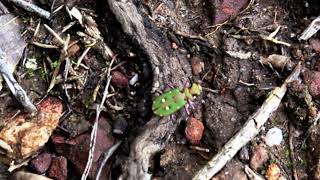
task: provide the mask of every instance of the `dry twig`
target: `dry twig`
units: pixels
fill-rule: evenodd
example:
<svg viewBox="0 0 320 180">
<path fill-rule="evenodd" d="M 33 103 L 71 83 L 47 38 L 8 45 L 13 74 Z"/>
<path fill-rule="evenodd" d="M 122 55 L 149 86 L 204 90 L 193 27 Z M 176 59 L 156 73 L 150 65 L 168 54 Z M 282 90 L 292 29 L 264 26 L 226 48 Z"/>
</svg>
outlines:
<svg viewBox="0 0 320 180">
<path fill-rule="evenodd" d="M 62 42 L 60 43 L 64 43 L 61 45 L 63 46 L 61 50 L 60 56 L 59 58 L 57 67 L 55 68 L 53 73 L 52 78 L 47 91 L 48 92 L 53 88 L 55 84 L 56 76 L 58 75 L 62 62 L 66 60 L 66 58 L 68 58 L 67 50 L 70 39 L 70 35 L 68 33 L 68 35 L 65 41 L 64 41 L 58 36 L 56 37 L 59 37 Z M 52 29 L 52 34 L 56 34 L 55 33 Z M 49 31 L 51 32 L 50 29 Z"/>
<path fill-rule="evenodd" d="M 122 141 L 119 141 L 106 151 L 104 153 L 104 158 L 102 162 L 101 163 L 99 168 L 95 179 L 98 180 L 99 180 L 101 173 L 103 169 L 103 168 L 107 162 L 108 160 L 117 149 L 120 145 Z"/>
<path fill-rule="evenodd" d="M 11 2 L 17 5 L 18 6 L 19 6 L 27 11 L 38 14 L 39 16 L 48 20 L 52 19 L 51 18 L 51 16 L 50 12 L 47 11 L 29 2 L 27 2 L 23 0 L 8 0 Z"/>
<path fill-rule="evenodd" d="M 47 49 L 58 49 L 58 46 L 53 45 L 49 44 L 45 44 L 37 42 L 31 42 L 31 44 L 32 44 L 39 47 Z"/>
<path fill-rule="evenodd" d="M 91 48 L 91 46 L 90 46 L 88 47 L 87 47 L 78 59 L 77 62 L 76 67 L 77 69 L 80 65 L 82 61 L 87 54 Z"/>
<path fill-rule="evenodd" d="M 232 159 L 237 152 L 260 132 L 260 128 L 264 125 L 271 115 L 278 107 L 282 99 L 286 92 L 288 83 L 289 83 L 297 79 L 300 73 L 301 69 L 301 64 L 299 63 L 288 78 L 285 81 L 282 86 L 276 88 L 272 91 L 259 110 L 254 113 L 248 120 L 239 132 L 225 144 L 225 146 L 199 171 L 196 174 L 192 179 L 197 180 L 209 179 L 214 176 L 217 172 L 221 170 L 228 161 Z"/>
<path fill-rule="evenodd" d="M 93 154 L 95 149 L 97 132 L 100 114 L 102 110 L 103 105 L 107 97 L 108 93 L 108 88 L 109 88 L 112 76 L 108 76 L 107 83 L 104 91 L 102 100 L 100 104 L 100 105 L 97 106 L 96 111 L 96 116 L 94 125 L 91 133 L 90 144 L 90 148 L 89 152 L 88 159 L 85 169 L 82 175 L 81 180 L 86 180 L 90 172 L 93 160 Z"/>
<path fill-rule="evenodd" d="M 295 156 L 293 142 L 293 134 L 294 128 L 291 122 L 289 122 L 289 144 L 290 154 L 290 158 L 292 162 L 292 171 L 294 180 L 299 180 L 297 173 L 296 165 Z"/>
<path fill-rule="evenodd" d="M 65 42 L 53 29 L 48 26 L 49 25 L 44 24 L 44 27 L 56 38 L 61 46 L 62 46 L 66 43 Z"/>
<path fill-rule="evenodd" d="M 90 144 L 90 148 L 88 157 L 88 161 L 86 165 L 85 169 L 82 175 L 81 180 L 86 180 L 87 176 L 89 175 L 93 160 L 93 154 L 95 149 L 96 139 L 99 121 L 100 114 L 103 109 L 104 105 L 104 103 L 106 100 L 109 93 L 108 91 L 112 77 L 110 74 L 111 74 L 111 68 L 115 59 L 114 57 L 109 66 L 107 76 L 107 81 L 104 92 L 103 93 L 103 97 L 101 102 L 100 105 L 97 106 L 96 111 L 96 116 L 95 121 L 91 134 Z"/>
<path fill-rule="evenodd" d="M 101 73 L 100 78 L 98 82 L 96 87 L 95 88 L 93 92 L 92 98 L 93 102 L 96 101 L 97 95 L 99 91 L 100 87 L 100 85 L 105 79 L 107 74 L 111 73 L 111 70 L 113 69 L 108 69 L 110 68 L 106 69 Z M 111 68 L 113 63 L 116 59 L 117 55 L 114 55 L 112 59 L 109 67 Z"/>
<path fill-rule="evenodd" d="M 25 91 L 18 83 L 11 72 L 9 72 L 9 68 L 7 63 L 4 62 L 8 62 L 4 59 L 7 58 L 4 53 L 0 50 L 0 59 L 2 63 L 0 63 L 0 72 L 2 76 L 6 82 L 9 88 L 12 93 L 23 106 L 27 111 L 32 112 L 36 112 L 37 110 L 37 109 L 32 102 Z"/>
</svg>

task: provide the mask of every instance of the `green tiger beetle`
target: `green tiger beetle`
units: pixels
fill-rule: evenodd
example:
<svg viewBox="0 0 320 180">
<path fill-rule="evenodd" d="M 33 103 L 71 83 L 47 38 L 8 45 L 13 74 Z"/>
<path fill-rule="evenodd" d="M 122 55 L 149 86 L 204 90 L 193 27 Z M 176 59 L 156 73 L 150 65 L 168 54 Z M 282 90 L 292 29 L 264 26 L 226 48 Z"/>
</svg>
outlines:
<svg viewBox="0 0 320 180">
<path fill-rule="evenodd" d="M 178 88 L 173 89 L 164 93 L 156 98 L 153 102 L 152 109 L 154 113 L 155 114 L 162 117 L 164 116 L 168 116 L 172 114 L 180 109 L 186 105 L 188 105 L 185 107 L 188 114 L 189 114 L 188 110 L 188 106 L 189 106 L 193 107 L 192 100 L 195 98 L 193 97 L 201 94 L 202 88 L 199 84 L 195 83 L 194 82 L 190 88 L 183 88 L 185 89 L 181 90 Z"/>
</svg>

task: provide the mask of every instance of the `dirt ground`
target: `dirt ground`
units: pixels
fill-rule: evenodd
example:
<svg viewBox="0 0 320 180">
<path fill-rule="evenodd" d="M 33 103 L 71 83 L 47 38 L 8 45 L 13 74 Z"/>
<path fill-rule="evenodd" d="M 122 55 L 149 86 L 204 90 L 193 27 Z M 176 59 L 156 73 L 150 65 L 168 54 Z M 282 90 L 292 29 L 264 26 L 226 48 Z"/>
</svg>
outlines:
<svg viewBox="0 0 320 180">
<path fill-rule="evenodd" d="M 163 147 L 150 158 L 147 169 L 154 179 L 190 179 L 239 131 L 250 116 L 259 109 L 271 90 L 282 84 L 297 63 L 302 62 L 303 71 L 299 81 L 289 84 L 288 90 L 279 107 L 271 116 L 258 135 L 239 151 L 237 155 L 216 175 L 211 179 L 253 179 L 243 170 L 247 165 L 263 178 L 272 179 L 268 174 L 271 164 L 276 164 L 281 173 L 274 179 L 320 179 L 320 125 L 314 122 L 315 116 L 318 112 L 320 92 L 320 44 L 319 33 L 305 41 L 298 39 L 307 26 L 319 15 L 320 3 L 316 0 L 271 0 L 255 0 L 250 2 L 246 0 L 194 0 L 169 0 L 159 1 L 155 0 L 133 1 L 145 19 L 143 25 L 154 31 L 147 37 L 151 39 L 158 37 L 156 45 L 180 58 L 181 66 L 162 67 L 176 73 L 167 77 L 165 70 L 157 72 L 163 84 L 158 85 L 158 89 L 154 89 L 156 69 L 146 48 L 126 32 L 125 28 L 108 3 L 99 0 L 73 1 L 57 0 L 52 8 L 51 1 L 41 0 L 32 2 L 47 10 L 55 9 L 61 5 L 76 7 L 94 19 L 104 41 L 117 56 L 115 61 L 110 66 L 111 58 L 106 58 L 105 51 L 93 46 L 83 58 L 79 67 L 76 63 L 90 43 L 79 32 L 90 34 L 90 30 L 81 25 L 75 18 L 71 19 L 64 7 L 55 14 L 50 21 L 40 18 L 35 14 L 27 12 L 7 2 L 5 4 L 11 12 L 19 18 L 23 27 L 23 36 L 29 44 L 23 59 L 19 64 L 15 72 L 18 81 L 35 104 L 48 97 L 56 97 L 62 102 L 64 111 L 60 118 L 59 124 L 44 147 L 34 153 L 29 163 L 11 173 L 7 172 L 7 158 L 5 152 L 1 158 L 0 179 L 6 179 L 21 170 L 43 175 L 56 179 L 80 179 L 86 164 L 90 145 L 90 134 L 94 126 L 96 109 L 101 101 L 107 81 L 106 69 L 112 65 L 112 77 L 109 95 L 102 111 L 97 132 L 97 143 L 89 178 L 94 179 L 105 152 L 117 142 L 123 141 L 105 166 L 100 179 L 110 179 L 127 178 L 128 157 L 133 157 L 135 144 L 150 125 L 150 121 L 156 116 L 152 110 L 152 102 L 158 95 L 184 81 L 178 77 L 180 72 L 185 73 L 189 83 L 200 83 L 204 90 L 194 101 L 194 107 L 187 116 L 182 111 L 170 116 L 171 121 L 178 124 L 159 139 L 153 139 Z M 71 63 L 68 78 L 64 79 L 66 61 L 58 62 L 62 52 L 58 49 L 41 48 L 31 43 L 36 42 L 54 45 L 58 43 L 42 24 L 48 24 L 55 32 L 60 32 L 71 22 L 76 22 L 72 27 L 59 35 L 65 40 L 69 34 L 72 46 L 68 47 L 68 57 Z M 9 118 L 21 108 L 4 83 L 0 98 L 1 127 L 5 126 Z M 201 140 L 195 144 L 185 135 L 190 117 L 194 117 L 203 124 L 204 130 Z M 265 139 L 268 130 L 275 127 L 280 128 L 284 137 L 280 145 L 268 146 Z M 260 59 L 266 59 L 271 55 L 283 55 L 290 59 L 284 64 L 263 64 Z M 263 39 L 278 29 L 275 39 L 291 44 L 288 46 Z M 53 88 L 48 91 L 49 86 L 55 70 L 60 65 Z M 45 157 L 50 157 L 50 163 L 43 172 L 38 171 L 40 166 L 44 166 Z M 26 67 L 26 63 L 36 61 L 36 68 L 32 69 Z M 61 172 L 66 172 L 64 176 L 54 173 L 54 168 Z M 59 164 L 64 157 L 67 165 Z M 169 79 L 177 79 L 182 82 L 177 83 Z M 165 123 L 160 119 L 156 123 Z M 40 163 L 35 162 L 38 157 Z M 98 84 L 101 88 L 96 90 Z"/>
</svg>

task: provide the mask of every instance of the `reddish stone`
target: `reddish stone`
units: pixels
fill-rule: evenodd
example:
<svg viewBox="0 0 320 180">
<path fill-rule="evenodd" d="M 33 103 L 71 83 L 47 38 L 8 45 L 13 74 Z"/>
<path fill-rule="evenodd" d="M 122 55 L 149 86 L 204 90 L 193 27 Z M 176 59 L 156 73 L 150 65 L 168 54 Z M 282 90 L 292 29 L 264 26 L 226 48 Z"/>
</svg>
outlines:
<svg viewBox="0 0 320 180">
<path fill-rule="evenodd" d="M 195 118 L 192 117 L 188 119 L 187 125 L 185 130 L 185 134 L 188 141 L 192 144 L 199 144 L 202 137 L 204 131 L 204 127 L 203 123 Z"/>
<path fill-rule="evenodd" d="M 42 174 L 46 172 L 51 164 L 52 158 L 51 154 L 47 153 L 43 153 L 39 155 L 30 162 L 31 167 L 39 174 Z"/>
<path fill-rule="evenodd" d="M 113 71 L 111 72 L 112 78 L 111 82 L 112 84 L 113 85 L 119 88 L 126 87 L 128 86 L 129 81 L 127 77 L 122 73 L 118 71 Z"/>
<path fill-rule="evenodd" d="M 171 44 L 171 48 L 174 49 L 178 49 L 178 45 L 176 43 L 172 42 Z"/>
<path fill-rule="evenodd" d="M 38 111 L 45 113 L 58 114 L 60 116 L 63 110 L 63 106 L 62 102 L 58 98 L 50 97 L 48 98 L 47 98 L 39 104 L 38 109 Z"/>
<path fill-rule="evenodd" d="M 39 112 L 33 116 L 29 116 L 31 114 L 23 113 L 17 116 L 3 127 L 0 132 L 0 139 L 8 144 L 12 149 L 12 151 L 9 151 L 5 154 L 9 157 L 13 159 L 18 159 L 20 160 L 25 159 L 36 152 L 45 145 L 45 144 L 49 139 L 54 129 L 58 126 L 59 120 L 63 110 L 63 104 L 58 98 L 49 97 L 44 100 L 37 106 Z M 8 122 L 5 119 L 4 122 Z"/>
<path fill-rule="evenodd" d="M 320 72 L 316 71 L 308 71 L 303 74 L 304 76 L 304 80 L 307 85 L 309 89 L 310 94 L 314 97 L 317 98 L 319 98 L 320 96 Z"/>
<path fill-rule="evenodd" d="M 201 59 L 197 57 L 193 57 L 191 60 L 191 64 L 193 73 L 194 75 L 198 75 L 202 72 L 204 68 L 204 64 Z"/>
<path fill-rule="evenodd" d="M 51 136 L 51 139 L 54 144 L 58 144 L 65 143 L 65 137 L 60 135 L 55 135 L 55 134 Z"/>
<path fill-rule="evenodd" d="M 311 41 L 310 39 L 310 44 L 315 51 L 315 52 L 320 53 L 320 40 L 318 39 L 312 39 Z"/>
<path fill-rule="evenodd" d="M 92 132 L 87 132 L 69 140 L 65 141 L 65 143 L 56 143 L 55 145 L 56 151 L 66 157 L 70 161 L 74 164 L 78 174 L 82 174 L 86 165 L 88 159 L 88 155 L 90 146 L 90 133 Z M 112 130 L 110 125 L 102 116 L 99 120 L 99 127 L 97 132 L 97 136 L 95 149 L 93 158 L 93 162 L 89 177 L 94 178 L 97 168 L 99 164 L 98 161 L 101 155 L 109 148 L 113 145 L 114 139 L 110 135 Z"/>
<path fill-rule="evenodd" d="M 262 167 L 262 166 L 268 159 L 268 153 L 264 146 L 261 144 L 256 146 L 255 145 L 253 152 L 252 151 L 252 156 L 250 162 L 250 167 L 255 170 L 256 170 L 261 167 Z"/>
<path fill-rule="evenodd" d="M 228 19 L 230 17 L 237 14 L 238 13 L 248 5 L 248 0 L 223 0 L 221 4 L 216 5 L 216 9 L 215 13 L 214 24 L 217 24 L 222 23 Z"/>
<path fill-rule="evenodd" d="M 57 180 L 66 180 L 67 178 L 67 159 L 65 157 L 61 156 L 60 156 L 52 159 L 52 163 L 48 172 L 48 176 Z"/>
</svg>

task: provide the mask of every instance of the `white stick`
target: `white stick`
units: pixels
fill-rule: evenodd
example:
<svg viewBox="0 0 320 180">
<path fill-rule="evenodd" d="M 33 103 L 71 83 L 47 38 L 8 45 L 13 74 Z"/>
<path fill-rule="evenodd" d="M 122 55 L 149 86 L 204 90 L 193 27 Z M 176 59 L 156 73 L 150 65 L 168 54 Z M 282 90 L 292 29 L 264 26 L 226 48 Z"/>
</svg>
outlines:
<svg viewBox="0 0 320 180">
<path fill-rule="evenodd" d="M 232 138 L 225 144 L 218 154 L 217 154 L 199 171 L 196 174 L 193 178 L 193 180 L 203 180 L 211 178 L 224 167 L 227 162 L 232 159 L 239 150 L 256 136 L 260 132 L 260 128 L 264 125 L 271 115 L 278 107 L 282 99 L 286 92 L 287 88 L 287 84 L 295 80 L 297 80 L 301 70 L 301 64 L 298 64 L 294 70 L 289 77 L 285 81 L 282 86 L 276 88 L 272 91 L 259 110 L 251 116 L 240 131 Z"/>
<path fill-rule="evenodd" d="M 19 6 L 27 11 L 38 14 L 39 16 L 48 20 L 50 20 L 51 19 L 50 14 L 51 13 L 35 5 L 30 3 L 31 2 L 27 2 L 23 0 L 10 0 L 8 1 L 12 2 L 18 6 Z"/>
<path fill-rule="evenodd" d="M 98 123 L 100 115 L 100 114 L 103 108 L 103 106 L 107 98 L 109 93 L 108 91 L 112 77 L 111 74 L 111 68 L 116 58 L 116 55 L 112 60 L 109 66 L 107 76 L 107 81 L 104 92 L 103 93 L 103 97 L 101 102 L 100 105 L 97 106 L 96 112 L 96 116 L 95 121 L 91 134 L 90 144 L 90 148 L 88 157 L 88 161 L 86 165 L 85 169 L 82 175 L 81 180 L 86 180 L 88 175 L 89 175 L 93 160 L 93 154 L 95 149 L 96 139 L 99 122 Z"/>
<path fill-rule="evenodd" d="M 320 30 L 320 26 L 319 24 L 320 20 L 320 16 L 318 17 L 312 21 L 310 25 L 306 28 L 299 38 L 299 40 L 308 40 L 310 38 Z"/>
</svg>

